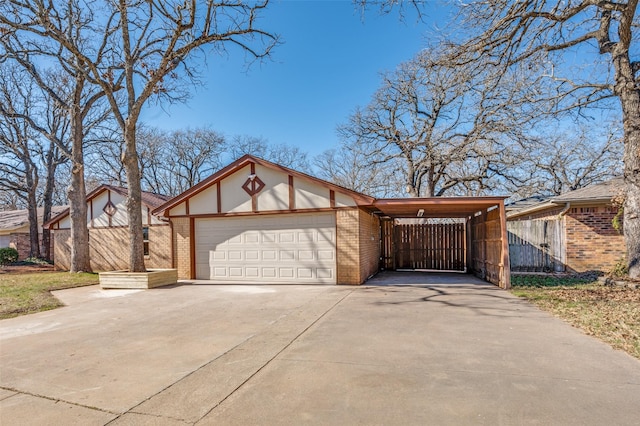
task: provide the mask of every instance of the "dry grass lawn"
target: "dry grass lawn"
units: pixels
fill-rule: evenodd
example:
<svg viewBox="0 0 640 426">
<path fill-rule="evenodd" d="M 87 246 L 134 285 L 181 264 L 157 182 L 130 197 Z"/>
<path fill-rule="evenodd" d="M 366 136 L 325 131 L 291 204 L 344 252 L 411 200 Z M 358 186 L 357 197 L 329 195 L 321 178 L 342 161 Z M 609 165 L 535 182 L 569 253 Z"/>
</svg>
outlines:
<svg viewBox="0 0 640 426">
<path fill-rule="evenodd" d="M 0 319 L 7 318 L 53 309 L 63 305 L 49 292 L 56 290 L 98 284 L 98 275 L 86 273 L 51 272 L 16 273 L 6 272 L 0 274 Z"/>
<path fill-rule="evenodd" d="M 634 289 L 626 287 L 609 287 L 594 283 L 564 282 L 560 279 L 557 284 L 553 285 L 548 282 L 538 286 L 534 284 L 516 279 L 512 292 L 516 295 L 525 298 L 545 310 L 563 319 L 588 334 L 598 338 L 615 348 L 623 350 L 640 360 L 640 289 Z"/>
</svg>

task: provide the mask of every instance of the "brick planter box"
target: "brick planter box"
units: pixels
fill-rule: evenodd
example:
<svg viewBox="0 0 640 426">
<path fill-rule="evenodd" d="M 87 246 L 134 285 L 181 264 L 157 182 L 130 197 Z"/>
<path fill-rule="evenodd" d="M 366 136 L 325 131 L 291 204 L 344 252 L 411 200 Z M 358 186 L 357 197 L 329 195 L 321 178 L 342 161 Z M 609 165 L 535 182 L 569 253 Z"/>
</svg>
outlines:
<svg viewBox="0 0 640 426">
<path fill-rule="evenodd" d="M 99 273 L 99 281 L 101 289 L 147 289 L 169 285 L 177 283 L 178 274 L 176 269 L 153 269 L 146 272 L 112 271 Z"/>
</svg>

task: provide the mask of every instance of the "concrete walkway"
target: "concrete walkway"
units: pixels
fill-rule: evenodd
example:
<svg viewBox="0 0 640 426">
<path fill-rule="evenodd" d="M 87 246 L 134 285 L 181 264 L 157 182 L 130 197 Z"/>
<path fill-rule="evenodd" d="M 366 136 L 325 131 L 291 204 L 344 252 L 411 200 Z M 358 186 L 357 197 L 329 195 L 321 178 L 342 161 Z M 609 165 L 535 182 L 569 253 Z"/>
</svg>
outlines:
<svg viewBox="0 0 640 426">
<path fill-rule="evenodd" d="M 637 425 L 640 418 L 640 361 L 595 340 L 504 291 L 466 275 L 391 274 L 377 277 L 364 287 L 320 286 L 219 286 L 194 284 L 144 291 L 102 291 L 93 286 L 56 292 L 69 306 L 53 311 L 0 321 L 0 425 L 77 425 L 364 424 L 484 424 Z"/>
</svg>

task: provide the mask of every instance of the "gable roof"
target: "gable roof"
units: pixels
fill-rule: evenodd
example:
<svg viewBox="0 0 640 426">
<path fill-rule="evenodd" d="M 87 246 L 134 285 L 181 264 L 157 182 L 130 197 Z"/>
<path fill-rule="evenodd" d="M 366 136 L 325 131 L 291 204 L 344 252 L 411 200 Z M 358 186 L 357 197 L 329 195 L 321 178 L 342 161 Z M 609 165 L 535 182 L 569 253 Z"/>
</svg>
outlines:
<svg viewBox="0 0 640 426">
<path fill-rule="evenodd" d="M 156 208 L 167 201 L 170 197 L 164 195 L 146 191 L 141 191 L 141 200 L 142 204 L 152 210 Z M 92 191 L 88 193 L 85 199 L 85 203 L 96 197 L 106 190 L 109 190 L 119 194 L 125 197 L 128 195 L 128 189 L 124 187 L 105 184 L 103 184 Z M 63 211 L 54 216 L 42 226 L 44 227 L 48 227 L 61 220 L 70 213 L 70 208 L 66 207 Z"/>
<path fill-rule="evenodd" d="M 369 205 L 373 204 L 374 198 L 370 196 L 357 192 L 309 175 L 271 162 L 251 155 L 247 154 L 202 181 L 189 189 L 156 208 L 152 213 L 156 215 L 161 215 L 170 209 L 211 186 L 217 183 L 241 169 L 252 163 L 296 177 L 303 179 L 309 180 L 335 191 L 352 197 L 358 205 Z"/>
<path fill-rule="evenodd" d="M 507 208 L 507 218 L 513 218 L 538 212 L 549 209 L 556 209 L 568 203 L 582 205 L 608 203 L 624 188 L 624 182 L 622 177 L 616 177 L 606 181 L 591 185 L 556 196 L 541 199 L 539 203 L 527 203 L 527 198 L 520 208 Z M 515 204 L 521 203 L 518 200 Z"/>
<path fill-rule="evenodd" d="M 505 211 L 514 211 L 527 208 L 541 203 L 549 200 L 549 196 L 534 195 L 529 197 L 517 200 L 505 205 Z"/>
<path fill-rule="evenodd" d="M 22 210 L 0 211 L 0 232 L 8 232 L 19 229 L 27 225 L 28 225 L 28 210 Z M 52 206 L 51 210 L 52 218 L 68 208 L 68 206 Z M 38 222 L 41 225 L 44 212 L 44 208 L 37 208 Z"/>
<path fill-rule="evenodd" d="M 617 177 L 607 181 L 587 186 L 586 187 L 567 192 L 558 196 L 552 198 L 551 201 L 555 203 L 577 202 L 598 201 L 603 201 L 608 202 L 620 192 L 624 187 L 623 177 Z"/>
<path fill-rule="evenodd" d="M 142 204 L 150 208 L 150 209 L 154 209 L 169 200 L 171 197 L 164 195 L 146 191 L 141 191 L 141 200 Z M 109 185 L 101 185 L 100 189 L 101 188 L 109 189 L 125 197 L 128 195 L 128 189 L 124 187 Z M 87 196 L 87 200 L 94 197 Z M 97 192 L 94 196 L 98 195 Z"/>
</svg>

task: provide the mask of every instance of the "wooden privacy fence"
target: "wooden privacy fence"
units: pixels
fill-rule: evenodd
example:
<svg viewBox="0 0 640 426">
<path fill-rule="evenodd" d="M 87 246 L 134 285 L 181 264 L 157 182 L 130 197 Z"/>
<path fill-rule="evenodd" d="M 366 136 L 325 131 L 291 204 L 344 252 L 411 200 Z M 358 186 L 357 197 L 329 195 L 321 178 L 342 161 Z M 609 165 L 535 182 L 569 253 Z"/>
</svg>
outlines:
<svg viewBox="0 0 640 426">
<path fill-rule="evenodd" d="M 499 209 L 495 209 L 490 211 L 482 213 L 472 218 L 471 223 L 471 233 L 472 249 L 471 268 L 477 276 L 494 283 L 499 283 L 503 269 L 503 241 L 501 231 L 501 219 Z"/>
<path fill-rule="evenodd" d="M 427 224 L 395 224 L 391 221 L 383 222 L 383 249 L 382 266 L 387 269 L 419 269 L 442 270 L 464 271 L 466 267 L 466 244 L 465 223 Z"/>
<path fill-rule="evenodd" d="M 564 219 L 552 219 L 550 220 L 523 220 L 507 222 L 510 261 L 511 271 L 530 272 L 561 272 L 565 270 L 565 240 Z"/>
</svg>

